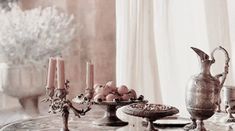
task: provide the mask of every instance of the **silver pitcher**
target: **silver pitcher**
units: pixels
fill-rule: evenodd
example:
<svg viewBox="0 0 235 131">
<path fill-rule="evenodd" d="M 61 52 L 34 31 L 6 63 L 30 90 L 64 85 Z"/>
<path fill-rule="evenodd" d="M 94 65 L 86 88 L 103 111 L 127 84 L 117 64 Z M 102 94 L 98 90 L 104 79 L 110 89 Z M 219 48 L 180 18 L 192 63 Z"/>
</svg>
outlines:
<svg viewBox="0 0 235 131">
<path fill-rule="evenodd" d="M 201 72 L 198 74 L 192 77 L 187 87 L 186 92 L 186 98 L 185 100 L 187 109 L 191 116 L 191 118 L 193 122 L 190 124 L 185 126 L 183 129 L 188 130 L 196 128 L 197 131 L 206 131 L 205 127 L 204 126 L 203 120 L 210 118 L 215 112 L 217 108 L 220 105 L 220 94 L 221 88 L 222 88 L 228 73 L 228 69 L 229 65 L 228 64 L 230 60 L 228 53 L 223 47 L 219 47 L 213 50 L 211 54 L 211 60 L 210 60 L 208 55 L 199 49 L 192 47 L 191 47 L 197 54 L 200 58 L 201 68 Z M 225 54 L 226 60 L 224 70 L 224 72 L 215 76 L 212 76 L 210 72 L 210 68 L 213 63 L 216 63 L 213 55 L 215 54 L 213 53 L 218 50 L 222 50 Z"/>
</svg>

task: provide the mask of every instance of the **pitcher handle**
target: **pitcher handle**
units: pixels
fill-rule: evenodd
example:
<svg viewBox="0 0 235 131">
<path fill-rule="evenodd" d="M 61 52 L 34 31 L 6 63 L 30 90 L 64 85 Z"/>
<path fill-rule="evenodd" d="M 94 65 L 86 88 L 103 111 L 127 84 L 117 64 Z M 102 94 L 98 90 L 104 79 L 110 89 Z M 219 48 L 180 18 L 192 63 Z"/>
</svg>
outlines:
<svg viewBox="0 0 235 131">
<path fill-rule="evenodd" d="M 227 50 L 220 46 L 216 48 L 212 51 L 211 55 L 212 61 L 213 62 L 215 62 L 214 55 L 214 53 L 218 50 L 219 51 L 220 50 L 224 52 L 226 60 L 225 58 L 225 61 L 224 72 L 220 74 L 216 75 L 219 77 L 223 76 L 222 80 L 221 80 L 220 84 L 222 87 L 226 79 L 228 73 L 229 63 L 230 60 L 229 55 L 227 51 Z"/>
</svg>

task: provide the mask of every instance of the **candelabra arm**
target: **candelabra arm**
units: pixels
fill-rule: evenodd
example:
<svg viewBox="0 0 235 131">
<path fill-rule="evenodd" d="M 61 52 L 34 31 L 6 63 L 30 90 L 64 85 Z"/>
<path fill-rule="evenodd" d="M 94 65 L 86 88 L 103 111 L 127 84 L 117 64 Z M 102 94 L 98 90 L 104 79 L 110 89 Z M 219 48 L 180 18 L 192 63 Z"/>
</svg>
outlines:
<svg viewBox="0 0 235 131">
<path fill-rule="evenodd" d="M 52 104 L 54 93 L 54 88 L 50 87 L 46 87 L 46 95 L 47 97 L 42 100 L 42 102 L 46 102 L 50 101 Z"/>
<path fill-rule="evenodd" d="M 79 117 L 85 115 L 86 113 L 87 112 L 91 110 L 90 106 L 92 105 L 89 102 L 88 104 L 86 108 L 87 109 L 80 109 L 82 110 L 77 109 L 72 105 L 71 101 L 66 98 L 66 97 L 68 94 L 69 93 L 67 89 L 69 88 L 69 83 L 68 79 L 65 83 L 65 88 L 59 88 L 55 90 L 54 88 L 47 88 L 46 86 L 46 90 L 47 98 L 42 101 L 46 102 L 50 102 L 49 107 L 49 113 L 55 113 L 60 112 L 62 113 L 63 125 L 63 129 L 62 127 L 61 131 L 69 131 L 68 126 L 69 110 L 71 109 L 77 117 Z"/>
<path fill-rule="evenodd" d="M 70 101 L 68 101 L 68 104 L 71 110 L 74 112 L 75 116 L 79 117 L 80 119 L 80 116 L 84 116 L 87 112 L 91 110 L 90 105 L 84 110 L 84 109 L 79 110 L 74 107 Z"/>
</svg>

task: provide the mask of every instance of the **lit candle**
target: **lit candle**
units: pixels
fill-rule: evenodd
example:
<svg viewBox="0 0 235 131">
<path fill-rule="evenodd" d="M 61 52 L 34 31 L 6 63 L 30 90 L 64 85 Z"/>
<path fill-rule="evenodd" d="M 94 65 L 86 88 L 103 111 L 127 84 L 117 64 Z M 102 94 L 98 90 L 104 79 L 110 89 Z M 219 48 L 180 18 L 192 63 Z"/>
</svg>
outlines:
<svg viewBox="0 0 235 131">
<path fill-rule="evenodd" d="M 91 93 L 93 91 L 94 79 L 94 66 L 91 62 L 87 62 L 86 67 L 86 89 L 90 91 Z"/>
<path fill-rule="evenodd" d="M 62 89 L 65 88 L 65 74 L 64 63 L 64 59 L 60 57 L 57 57 L 57 66 L 56 64 L 57 70 L 57 85 L 58 89 Z"/>
<path fill-rule="evenodd" d="M 47 78 L 47 83 L 46 88 L 54 88 L 55 73 L 56 69 L 56 59 L 52 57 L 50 58 L 49 59 L 48 71 Z"/>
</svg>

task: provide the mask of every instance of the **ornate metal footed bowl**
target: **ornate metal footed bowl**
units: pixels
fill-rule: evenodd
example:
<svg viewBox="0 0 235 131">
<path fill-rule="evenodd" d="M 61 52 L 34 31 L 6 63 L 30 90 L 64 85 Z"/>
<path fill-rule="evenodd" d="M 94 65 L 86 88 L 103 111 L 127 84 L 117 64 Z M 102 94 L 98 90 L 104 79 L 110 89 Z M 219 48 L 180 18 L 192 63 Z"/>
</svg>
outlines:
<svg viewBox="0 0 235 131">
<path fill-rule="evenodd" d="M 158 104 L 151 104 L 139 103 L 135 103 L 133 104 L 128 105 L 124 107 L 123 108 L 123 112 L 129 115 L 141 117 L 146 118 L 148 125 L 146 130 L 149 131 L 157 131 L 158 129 L 153 126 L 153 121 L 160 119 L 164 117 L 173 115 L 178 113 L 180 111 L 177 108 L 170 106 Z"/>
<path fill-rule="evenodd" d="M 125 122 L 121 120 L 117 117 L 116 112 L 118 108 L 132 103 L 147 103 L 147 101 L 141 100 L 135 100 L 131 101 L 121 101 L 115 102 L 105 101 L 96 103 L 96 104 L 101 106 L 105 109 L 105 113 L 103 117 L 97 120 L 93 121 L 93 124 L 101 126 L 124 126 L 128 124 L 128 122 Z"/>
<path fill-rule="evenodd" d="M 114 100 L 116 101 L 97 101 L 99 102 L 92 100 L 94 99 L 86 99 L 83 95 L 79 95 L 79 96 L 73 99 L 72 101 L 76 103 L 81 103 L 92 102 L 94 104 L 99 106 L 105 110 L 105 112 L 102 118 L 99 119 L 92 122 L 94 125 L 103 126 L 124 126 L 128 124 L 128 122 L 125 122 L 119 119 L 116 114 L 117 109 L 123 106 L 128 105 L 134 103 L 146 103 L 149 101 L 143 100 L 143 96 L 141 96 L 137 99 L 134 99 L 126 101 Z"/>
</svg>

